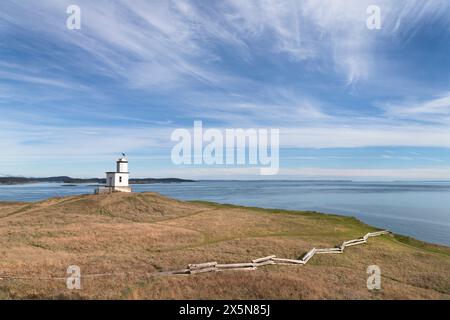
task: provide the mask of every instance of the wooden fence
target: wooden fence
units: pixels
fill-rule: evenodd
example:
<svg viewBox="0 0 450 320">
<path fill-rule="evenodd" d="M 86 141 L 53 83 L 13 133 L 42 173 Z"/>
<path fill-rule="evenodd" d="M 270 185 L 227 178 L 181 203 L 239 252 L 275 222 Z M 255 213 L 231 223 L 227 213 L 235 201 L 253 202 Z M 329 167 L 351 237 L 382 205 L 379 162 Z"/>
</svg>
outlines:
<svg viewBox="0 0 450 320">
<path fill-rule="evenodd" d="M 294 259 L 278 258 L 274 255 L 264 257 L 255 259 L 250 262 L 244 263 L 220 264 L 216 262 L 209 262 L 197 264 L 189 264 L 186 269 L 180 270 L 179 274 L 195 274 L 211 272 L 216 272 L 234 270 L 255 270 L 259 267 L 270 265 L 304 265 L 316 254 L 330 254 L 343 253 L 346 247 L 367 243 L 368 238 L 391 233 L 387 230 L 382 231 L 379 231 L 368 233 L 361 238 L 345 241 L 341 244 L 333 248 L 313 248 L 309 251 L 300 259 Z"/>
</svg>

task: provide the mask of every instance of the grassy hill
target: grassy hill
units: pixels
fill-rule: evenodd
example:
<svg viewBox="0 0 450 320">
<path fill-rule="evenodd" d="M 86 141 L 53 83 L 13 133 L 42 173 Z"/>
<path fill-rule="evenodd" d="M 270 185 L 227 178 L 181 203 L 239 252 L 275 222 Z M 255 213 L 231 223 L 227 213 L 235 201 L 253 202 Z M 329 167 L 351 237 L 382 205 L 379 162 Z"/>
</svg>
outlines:
<svg viewBox="0 0 450 320">
<path fill-rule="evenodd" d="M 152 193 L 90 195 L 55 198 L 34 203 L 0 203 L 0 279 L 0 299 L 45 298 L 192 299 L 428 299 L 450 299 L 450 248 L 424 243 L 404 236 L 390 235 L 370 239 L 367 244 L 347 248 L 343 254 L 327 255 L 315 255 L 306 266 L 266 266 L 253 271 L 233 271 L 192 275 L 151 276 L 152 272 L 185 268 L 187 264 L 214 261 L 222 263 L 243 262 L 273 254 L 279 257 L 296 259 L 313 247 L 332 247 L 346 240 L 357 238 L 375 229 L 353 218 L 309 212 L 258 209 L 201 202 L 181 202 Z M 82 290 L 68 290 L 65 285 L 66 270 L 69 265 L 79 265 L 83 275 L 98 275 L 82 279 Z M 366 267 L 373 264 L 380 266 L 382 273 L 382 291 L 369 291 L 366 287 Z"/>
</svg>

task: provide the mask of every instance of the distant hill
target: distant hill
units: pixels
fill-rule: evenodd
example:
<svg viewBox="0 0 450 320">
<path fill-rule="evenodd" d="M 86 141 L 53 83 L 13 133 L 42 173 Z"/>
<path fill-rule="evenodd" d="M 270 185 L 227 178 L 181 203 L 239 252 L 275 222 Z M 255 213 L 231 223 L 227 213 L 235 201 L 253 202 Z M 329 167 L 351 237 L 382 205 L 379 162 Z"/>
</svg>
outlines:
<svg viewBox="0 0 450 320">
<path fill-rule="evenodd" d="M 0 178 L 0 185 L 12 185 L 34 183 L 45 182 L 68 183 L 97 183 L 102 184 L 106 183 L 106 179 L 102 178 L 72 178 L 68 176 L 42 177 L 43 178 L 29 177 L 23 177 L 5 176 Z M 161 183 L 171 183 L 190 182 L 194 182 L 194 180 L 190 180 L 175 178 L 136 178 L 128 180 L 130 184 L 138 184 Z"/>
<path fill-rule="evenodd" d="M 29 183 L 46 182 L 63 182 L 68 179 L 72 179 L 70 177 L 66 176 L 44 177 L 40 178 L 32 177 L 20 177 L 10 176 L 6 176 L 4 177 L 0 177 L 0 184 L 25 184 Z"/>
</svg>

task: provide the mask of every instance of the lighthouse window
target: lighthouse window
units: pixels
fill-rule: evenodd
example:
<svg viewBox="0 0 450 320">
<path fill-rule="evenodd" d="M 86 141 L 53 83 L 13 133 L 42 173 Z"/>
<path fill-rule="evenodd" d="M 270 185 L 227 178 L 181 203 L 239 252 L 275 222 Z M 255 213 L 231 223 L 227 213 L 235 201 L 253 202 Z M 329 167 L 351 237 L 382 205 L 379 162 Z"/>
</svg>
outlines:
<svg viewBox="0 0 450 320">
<path fill-rule="evenodd" d="M 119 182 L 122 182 L 122 177 L 119 177 Z"/>
</svg>

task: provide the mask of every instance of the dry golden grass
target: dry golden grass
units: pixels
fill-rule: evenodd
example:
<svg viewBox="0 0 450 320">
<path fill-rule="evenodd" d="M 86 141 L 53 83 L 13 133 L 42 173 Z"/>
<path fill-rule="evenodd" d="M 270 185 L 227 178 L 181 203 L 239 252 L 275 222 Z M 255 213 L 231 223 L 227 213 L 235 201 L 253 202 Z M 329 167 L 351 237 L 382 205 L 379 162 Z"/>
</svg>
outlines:
<svg viewBox="0 0 450 320">
<path fill-rule="evenodd" d="M 0 278 L 0 299 L 42 298 L 125 299 L 402 299 L 450 299 L 450 248 L 428 244 L 400 236 L 383 236 L 369 239 L 368 244 L 347 248 L 344 254 L 328 255 L 315 255 L 306 266 L 266 266 L 254 271 L 233 271 L 195 275 L 149 276 L 152 272 L 185 268 L 187 264 L 211 261 L 226 262 L 246 262 L 252 259 L 272 254 L 287 258 L 297 258 L 313 247 L 331 247 L 343 241 L 359 237 L 374 229 L 353 218 L 315 213 L 257 209 L 197 202 L 181 202 L 152 193 L 128 194 L 116 193 L 107 195 L 90 195 L 59 198 L 33 203 L 0 203 Z M 66 277 L 66 270 L 69 265 L 81 266 L 82 275 L 104 273 L 126 273 L 109 277 L 82 278 L 82 290 L 67 290 L 64 280 L 12 279 L 5 276 L 38 277 Z M 373 264 L 379 265 L 382 271 L 382 291 L 369 291 L 366 287 L 366 267 Z"/>
</svg>

